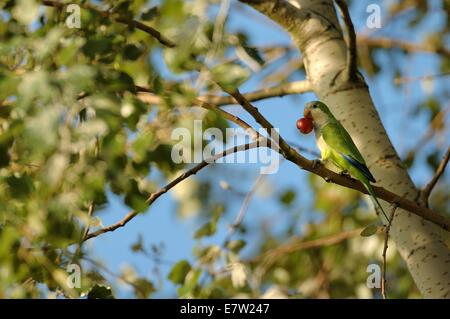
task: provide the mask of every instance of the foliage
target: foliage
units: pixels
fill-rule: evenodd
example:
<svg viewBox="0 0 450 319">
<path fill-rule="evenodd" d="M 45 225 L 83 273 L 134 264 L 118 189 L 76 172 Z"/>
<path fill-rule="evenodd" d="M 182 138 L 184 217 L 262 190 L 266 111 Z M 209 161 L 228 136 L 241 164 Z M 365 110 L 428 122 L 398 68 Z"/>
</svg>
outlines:
<svg viewBox="0 0 450 319">
<path fill-rule="evenodd" d="M 230 90 L 256 79 L 265 72 L 276 74 L 277 62 L 288 63 L 291 54 L 274 55 L 252 45 L 251 35 L 245 32 L 224 30 L 216 18 L 219 1 L 154 1 L 138 0 L 70 1 L 81 5 L 81 28 L 68 28 L 64 22 L 69 13 L 62 9 L 41 6 L 38 0 L 1 1 L 0 33 L 0 298 L 33 298 L 53 296 L 97 298 L 112 298 L 119 288 L 111 288 L 115 279 L 133 288 L 133 296 L 144 299 L 153 296 L 164 285 L 138 274 L 134 269 L 127 269 L 111 279 L 111 271 L 82 245 L 86 227 L 95 230 L 103 223 L 97 211 L 111 209 L 111 196 L 118 196 L 127 207 L 138 212 L 147 212 L 149 194 L 190 166 L 174 163 L 171 158 L 173 128 L 185 128 L 193 133 L 193 119 L 203 119 L 203 128 L 216 127 L 223 131 L 230 125 L 216 113 L 190 107 L 199 94 L 222 95 L 213 80 Z M 221 189 L 210 183 L 217 181 L 212 171 L 206 178 L 192 178 L 173 192 L 182 219 L 197 214 L 202 222 L 192 234 L 196 241 L 192 260 L 174 261 L 169 272 L 161 281 L 176 284 L 178 296 L 203 298 L 280 296 L 289 297 L 373 297 L 365 285 L 367 264 L 379 261 L 384 236 L 357 237 L 336 244 L 282 254 L 269 263 L 267 257 L 294 235 L 308 241 L 367 226 L 374 221 L 357 193 L 329 185 L 312 176 L 307 182 L 313 194 L 311 206 L 299 204 L 306 197 L 293 187 L 271 192 L 276 206 L 290 222 L 275 236 L 265 224 L 249 227 L 246 221 L 235 227 L 232 237 L 210 243 L 234 216 L 228 204 L 240 196 L 229 187 Z M 426 116 L 433 132 L 445 132 L 448 128 L 443 111 L 442 96 L 448 97 L 448 90 L 442 90 L 417 103 L 411 118 Z M 396 297 L 413 297 L 419 295 L 399 258 L 390 245 L 389 270 L 389 295 Z M 376 56 L 380 50 L 406 60 L 411 53 L 372 47 L 360 50 L 361 67 L 372 77 L 387 71 L 402 75 L 404 70 L 377 62 Z M 155 39 L 138 28 L 115 21 L 116 17 L 134 18 L 154 27 L 178 45 L 174 48 L 164 47 Z M 440 154 L 439 147 L 434 147 L 424 158 L 416 154 L 421 151 L 417 146 L 406 151 L 405 161 L 408 166 L 423 165 L 435 170 Z M 147 243 L 141 238 L 130 250 L 159 261 L 164 249 Z M 82 265 L 81 288 L 70 288 L 67 266 L 74 263 Z M 321 219 L 310 221 L 301 234 L 296 227 L 299 216 L 310 210 L 319 211 Z M 405 21 L 416 26 L 431 13 L 426 5 L 410 10 L 414 14 Z M 444 47 L 440 40 L 449 30 L 448 18 L 445 28 L 429 34 L 426 39 L 433 48 Z M 448 210 L 448 192 L 443 187 L 434 197 L 434 205 Z M 159 99 L 158 103 L 147 103 L 138 97 L 139 87 L 147 88 Z M 303 70 L 287 71 L 276 84 L 303 74 Z M 443 72 L 448 70 L 449 56 L 440 59 Z M 252 233 L 259 237 L 257 246 L 249 242 Z M 397 8 L 392 19 L 408 8 Z M 110 15 L 101 15 L 99 11 L 109 11 Z"/>
</svg>

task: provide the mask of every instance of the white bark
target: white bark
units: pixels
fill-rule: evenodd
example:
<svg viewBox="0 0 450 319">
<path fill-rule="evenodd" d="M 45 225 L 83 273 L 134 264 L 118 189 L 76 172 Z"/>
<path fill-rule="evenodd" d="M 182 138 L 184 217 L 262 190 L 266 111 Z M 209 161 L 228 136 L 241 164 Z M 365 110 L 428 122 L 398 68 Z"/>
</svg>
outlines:
<svg viewBox="0 0 450 319">
<path fill-rule="evenodd" d="M 346 64 L 346 47 L 338 21 L 335 8 L 332 0 L 323 1 L 311 0 L 290 0 L 291 5 L 284 1 L 250 1 L 240 0 L 248 3 L 261 12 L 276 21 L 289 32 L 302 53 L 307 76 L 318 98 L 326 103 L 352 136 L 379 185 L 397 194 L 402 195 L 412 200 L 416 199 L 418 192 L 401 162 L 385 131 L 374 105 L 367 87 L 362 79 L 360 83 L 352 84 L 343 81 L 342 72 Z M 401 209 L 397 209 L 390 231 L 390 235 L 407 266 L 419 290 L 424 298 L 450 298 L 450 252 L 444 240 L 447 233 L 435 225 Z M 382 202 L 385 210 L 389 211 L 389 203 Z"/>
</svg>

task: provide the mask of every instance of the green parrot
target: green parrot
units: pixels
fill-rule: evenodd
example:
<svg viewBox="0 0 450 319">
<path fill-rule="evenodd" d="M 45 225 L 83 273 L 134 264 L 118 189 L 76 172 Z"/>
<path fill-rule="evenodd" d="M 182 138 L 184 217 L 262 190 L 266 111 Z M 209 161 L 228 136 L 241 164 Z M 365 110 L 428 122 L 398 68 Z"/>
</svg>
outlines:
<svg viewBox="0 0 450 319">
<path fill-rule="evenodd" d="M 387 221 L 389 220 L 384 210 L 378 201 L 370 182 L 376 183 L 375 179 L 367 167 L 364 159 L 347 131 L 334 116 L 329 109 L 323 102 L 317 101 L 313 101 L 306 104 L 304 111 L 304 117 L 312 119 L 318 148 L 320 149 L 322 162 L 329 161 L 343 171 L 340 173 L 348 173 L 355 178 L 363 183 L 375 204 L 380 209 Z"/>
</svg>

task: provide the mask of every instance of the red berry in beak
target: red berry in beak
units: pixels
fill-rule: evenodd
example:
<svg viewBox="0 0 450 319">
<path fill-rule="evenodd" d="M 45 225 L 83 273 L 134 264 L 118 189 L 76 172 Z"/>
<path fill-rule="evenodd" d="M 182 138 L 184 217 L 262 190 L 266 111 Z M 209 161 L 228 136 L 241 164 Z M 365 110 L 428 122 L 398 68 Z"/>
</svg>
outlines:
<svg viewBox="0 0 450 319">
<path fill-rule="evenodd" d="M 313 122 L 311 118 L 310 117 L 306 117 L 298 120 L 297 119 L 296 125 L 298 129 L 302 134 L 306 134 L 310 133 L 313 129 Z"/>
</svg>

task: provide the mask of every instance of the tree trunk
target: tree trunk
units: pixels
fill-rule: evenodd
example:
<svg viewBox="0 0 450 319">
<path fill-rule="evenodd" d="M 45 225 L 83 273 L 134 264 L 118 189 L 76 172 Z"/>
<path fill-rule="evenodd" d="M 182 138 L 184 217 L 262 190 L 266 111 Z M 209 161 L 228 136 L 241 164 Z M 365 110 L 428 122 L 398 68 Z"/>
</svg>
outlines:
<svg viewBox="0 0 450 319">
<path fill-rule="evenodd" d="M 333 1 L 302 0 L 272 1 L 241 0 L 272 19 L 287 30 L 302 53 L 307 77 L 319 99 L 325 102 L 348 131 L 364 157 L 369 168 L 377 180 L 377 184 L 395 193 L 413 200 L 417 199 L 418 192 L 390 141 L 376 111 L 367 86 L 362 78 L 355 82 L 349 83 L 344 73 L 347 63 L 347 49 L 337 17 Z M 390 235 L 407 266 L 419 290 L 424 298 L 450 298 L 450 252 L 443 239 L 447 234 L 435 225 L 401 209 L 397 209 L 391 226 Z M 389 204 L 382 202 L 384 209 L 389 213 Z"/>
</svg>

